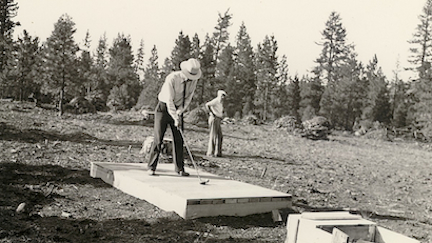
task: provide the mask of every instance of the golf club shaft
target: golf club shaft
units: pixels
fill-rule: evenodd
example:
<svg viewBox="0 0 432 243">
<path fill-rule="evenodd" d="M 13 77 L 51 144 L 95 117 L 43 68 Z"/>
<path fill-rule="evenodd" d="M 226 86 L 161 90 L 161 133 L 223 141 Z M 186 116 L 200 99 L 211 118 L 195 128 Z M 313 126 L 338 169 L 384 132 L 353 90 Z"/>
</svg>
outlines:
<svg viewBox="0 0 432 243">
<path fill-rule="evenodd" d="M 188 145 L 186 142 L 185 138 L 181 129 L 177 129 L 179 130 L 181 135 L 183 139 L 183 144 L 184 142 L 185 146 L 190 158 L 191 158 L 192 163 L 197 173 L 197 175 L 200 181 L 201 181 L 201 177 L 200 177 L 198 169 L 196 163 L 195 163 L 192 155 Z"/>
</svg>

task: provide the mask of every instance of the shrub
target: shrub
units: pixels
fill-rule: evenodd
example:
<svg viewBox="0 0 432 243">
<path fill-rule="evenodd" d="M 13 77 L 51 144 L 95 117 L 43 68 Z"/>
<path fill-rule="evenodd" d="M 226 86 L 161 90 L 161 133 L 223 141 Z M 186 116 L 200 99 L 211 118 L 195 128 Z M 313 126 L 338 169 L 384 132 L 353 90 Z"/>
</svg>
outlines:
<svg viewBox="0 0 432 243">
<path fill-rule="evenodd" d="M 328 139 L 328 135 L 330 134 L 330 123 L 327 119 L 327 118 L 321 116 L 317 116 L 313 118 L 302 123 L 302 124 L 304 128 L 304 136 L 311 139 Z"/>
</svg>

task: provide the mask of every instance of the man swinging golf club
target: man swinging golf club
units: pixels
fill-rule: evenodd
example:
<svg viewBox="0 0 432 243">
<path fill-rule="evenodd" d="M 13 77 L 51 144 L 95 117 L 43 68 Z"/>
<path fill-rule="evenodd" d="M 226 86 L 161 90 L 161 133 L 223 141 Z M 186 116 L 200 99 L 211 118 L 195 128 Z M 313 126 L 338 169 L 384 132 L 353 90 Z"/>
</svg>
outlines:
<svg viewBox="0 0 432 243">
<path fill-rule="evenodd" d="M 150 152 L 148 166 L 150 175 L 155 175 L 164 136 L 168 125 L 170 125 L 174 139 L 173 154 L 173 158 L 175 166 L 175 171 L 181 176 L 190 176 L 184 169 L 183 138 L 179 130 L 179 129 L 183 129 L 183 115 L 190 103 L 195 92 L 197 81 L 201 76 L 200 63 L 195 58 L 190 58 L 189 60 L 181 62 L 180 67 L 182 71 L 174 71 L 167 76 L 159 94 L 158 95 L 158 103 L 155 110 L 154 127 L 154 140 Z"/>
</svg>

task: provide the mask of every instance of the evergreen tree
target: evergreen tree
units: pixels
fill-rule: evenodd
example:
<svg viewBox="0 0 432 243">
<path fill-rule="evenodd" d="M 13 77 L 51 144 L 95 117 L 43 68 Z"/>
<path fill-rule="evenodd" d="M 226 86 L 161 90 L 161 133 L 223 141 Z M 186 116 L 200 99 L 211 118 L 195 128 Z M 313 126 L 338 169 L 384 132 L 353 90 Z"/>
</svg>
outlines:
<svg viewBox="0 0 432 243">
<path fill-rule="evenodd" d="M 387 83 L 383 74 L 380 67 L 378 69 L 378 60 L 375 54 L 373 59 L 369 63 L 366 69 L 366 76 L 368 84 L 368 88 L 367 91 L 368 93 L 363 112 L 362 118 L 372 121 L 378 121 L 382 123 L 388 124 L 390 123 L 391 115 L 389 96 L 389 92 L 387 87 Z"/>
<path fill-rule="evenodd" d="M 319 77 L 326 83 L 330 83 L 338 80 L 337 73 L 336 69 L 341 66 L 345 63 L 351 50 L 352 46 L 346 44 L 346 29 L 343 27 L 340 16 L 337 12 L 332 12 L 326 24 L 326 28 L 322 31 L 322 42 L 317 44 L 322 46 L 322 51 L 320 55 L 316 61 L 319 65 L 318 70 L 319 70 L 318 74 L 323 75 Z"/>
<path fill-rule="evenodd" d="M 197 33 L 196 35 L 196 32 L 192 40 L 191 47 L 191 57 L 200 60 L 201 68 L 203 74 L 200 79 L 200 80 L 197 84 L 195 93 L 190 105 L 188 109 L 193 109 L 198 106 L 198 104 L 202 103 L 204 99 L 204 92 L 206 87 L 205 83 L 206 83 L 210 82 L 206 79 L 208 79 L 207 74 L 203 72 L 206 70 L 207 72 L 206 64 L 204 64 L 203 59 L 203 54 L 201 49 L 205 47 L 201 47 L 200 40 Z"/>
<path fill-rule="evenodd" d="M 301 121 L 300 112 L 299 114 L 301 98 L 300 91 L 300 81 L 297 75 L 291 81 L 288 86 L 288 93 L 289 115 L 295 117 L 297 122 L 300 123 Z"/>
<path fill-rule="evenodd" d="M 190 40 L 188 36 L 183 35 L 183 32 L 181 31 L 175 43 L 176 44 L 171 54 L 171 59 L 172 65 L 175 69 L 176 70 L 180 70 L 180 63 L 192 57 L 192 45 Z M 168 72 L 167 75 L 169 74 Z"/>
<path fill-rule="evenodd" d="M 18 37 L 17 46 L 17 52 L 16 56 L 17 60 L 16 71 L 17 72 L 16 79 L 18 89 L 16 94 L 14 96 L 23 101 L 31 95 L 36 98 L 35 96 L 39 93 L 39 86 L 37 82 L 39 78 L 38 75 L 38 66 L 40 62 L 40 51 L 39 40 L 37 37 L 33 38 L 30 36 L 26 30 L 24 29 L 22 37 Z"/>
<path fill-rule="evenodd" d="M 432 0 L 428 0 L 423 8 L 423 13 L 419 16 L 420 24 L 418 24 L 412 40 L 408 42 L 414 46 L 410 48 L 411 54 L 409 61 L 415 66 L 418 72 L 420 68 L 425 65 L 425 62 L 432 62 Z"/>
<path fill-rule="evenodd" d="M 66 13 L 59 18 L 58 22 L 54 24 L 54 29 L 50 37 L 48 38 L 44 49 L 45 53 L 45 78 L 44 91 L 52 94 L 57 97 L 58 105 L 59 115 L 63 115 L 63 103 L 65 99 L 72 92 L 76 82 L 77 82 L 76 78 L 78 73 L 77 66 L 77 61 L 76 54 L 79 49 L 72 36 L 76 33 L 75 24 Z"/>
<path fill-rule="evenodd" d="M 256 109 L 260 111 L 261 119 L 265 121 L 271 115 L 271 106 L 272 102 L 271 98 L 275 96 L 272 94 L 274 94 L 278 80 L 277 79 L 278 64 L 277 60 L 278 58 L 276 54 L 278 48 L 277 43 L 273 35 L 270 37 L 266 36 L 262 44 L 258 44 L 258 47 L 256 57 L 256 63 L 257 73 L 256 84 L 257 88 L 255 92 L 255 100 L 254 104 Z"/>
<path fill-rule="evenodd" d="M 412 98 L 415 103 L 413 106 L 409 107 L 410 109 L 407 116 L 412 115 L 413 125 L 422 131 L 425 136 L 430 139 L 432 138 L 432 95 L 431 97 L 432 89 L 432 72 L 431 68 L 432 58 L 432 14 L 432 0 L 427 0 L 426 4 L 423 9 L 423 14 L 419 16 L 421 23 L 418 25 L 417 30 L 411 43 L 417 45 L 417 47 L 411 49 L 412 55 L 411 62 L 416 65 L 419 79 L 413 82 L 411 86 L 413 95 Z"/>
<path fill-rule="evenodd" d="M 14 50 L 13 31 L 15 27 L 20 25 L 19 23 L 12 20 L 13 18 L 17 16 L 18 8 L 18 4 L 13 1 L 15 0 L 0 0 L 0 91 L 0 97 L 4 97 L 6 94 L 7 87 L 10 86 L 9 82 L 12 82 L 14 79 L 11 72 L 13 72 L 14 66 L 15 57 L 13 56 Z"/>
<path fill-rule="evenodd" d="M 225 78 L 233 74 L 233 68 L 235 64 L 235 48 L 229 44 L 221 51 L 219 60 L 220 60 L 216 65 L 221 77 Z"/>
<path fill-rule="evenodd" d="M 272 99 L 271 97 L 272 102 L 271 106 L 273 110 L 274 117 L 275 119 L 283 116 L 289 115 L 289 98 L 288 89 L 289 79 L 288 75 L 289 71 L 287 60 L 287 56 L 283 55 L 279 63 L 277 73 L 277 84 Z"/>
<path fill-rule="evenodd" d="M 394 95 L 393 102 L 392 104 L 394 108 L 392 110 L 392 125 L 397 128 L 401 128 L 405 127 L 410 124 L 409 123 L 408 117 L 409 101 L 407 93 L 409 88 L 409 84 L 406 83 L 401 80 L 397 80 L 394 84 Z"/>
<path fill-rule="evenodd" d="M 136 60 L 135 58 L 135 63 L 134 68 L 135 66 L 135 72 L 139 75 L 140 79 L 140 84 L 142 84 L 143 80 L 142 80 L 145 68 L 144 67 L 144 41 L 145 40 L 141 39 L 139 47 L 137 51 Z"/>
<path fill-rule="evenodd" d="M 18 3 L 15 3 L 14 0 L 0 0 L 0 37 L 1 39 L 10 38 L 12 37 L 14 27 L 18 26 L 21 24 L 18 22 L 14 22 L 12 19 L 17 16 L 18 8 Z"/>
<path fill-rule="evenodd" d="M 220 53 L 219 61 L 217 64 L 217 68 L 221 74 L 216 78 L 216 84 L 218 85 L 218 89 L 222 89 L 226 91 L 228 95 L 227 95 L 224 109 L 229 117 L 234 117 L 236 111 L 241 110 L 241 97 L 239 97 L 239 90 L 237 90 L 237 82 L 235 76 L 235 70 L 236 66 L 234 53 L 235 49 L 229 43 Z"/>
<path fill-rule="evenodd" d="M 213 41 L 207 34 L 205 42 L 203 46 L 202 57 L 200 63 L 201 64 L 202 76 L 200 80 L 197 84 L 197 89 L 194 95 L 198 98 L 192 100 L 195 106 L 198 104 L 202 104 L 208 101 L 213 98 L 216 93 L 216 91 L 219 87 L 214 75 L 215 73 L 214 46 Z"/>
<path fill-rule="evenodd" d="M 429 139 L 432 139 L 432 76 L 432 70 L 431 63 L 425 62 L 423 66 L 420 70 L 420 79 L 412 83 L 412 87 L 414 94 L 414 99 L 415 103 L 413 107 L 413 121 L 416 128 L 420 129 L 424 136 L 425 136 Z"/>
<path fill-rule="evenodd" d="M 93 60 L 90 53 L 90 47 L 91 43 L 89 30 L 87 32 L 84 41 L 84 46 L 81 51 L 81 55 L 79 59 L 78 67 L 79 71 L 79 82 L 77 85 L 76 92 L 75 96 L 83 97 L 84 96 L 91 96 L 92 92 L 96 89 L 95 85 L 94 76 Z"/>
<path fill-rule="evenodd" d="M 342 96 L 346 95 L 350 96 L 351 94 L 336 93 L 350 87 L 350 83 L 357 79 L 354 73 L 348 73 L 355 70 L 355 58 L 350 58 L 353 54 L 353 45 L 346 45 L 346 30 L 342 25 L 340 16 L 336 12 L 332 12 L 329 19 L 326 23 L 326 27 L 322 33 L 323 37 L 322 43 L 319 43 L 323 48 L 319 57 L 316 61 L 319 65 L 314 70 L 315 75 L 321 79 L 326 86 L 320 102 L 320 114 L 328 118 L 331 123 L 342 125 L 342 127 L 346 128 L 350 122 L 350 115 L 345 114 L 345 121 L 340 121 L 341 116 L 340 112 L 347 111 L 346 109 L 341 109 Z M 346 103 L 345 102 L 344 106 L 351 105 Z M 344 79 L 345 84 L 341 83 Z"/>
<path fill-rule="evenodd" d="M 339 74 L 340 78 L 338 82 L 334 82 L 327 84 L 323 94 L 323 97 L 331 97 L 331 104 L 323 105 L 323 98 L 321 100 L 321 107 L 320 114 L 329 114 L 330 120 L 335 127 L 351 131 L 356 120 L 357 120 L 361 117 L 363 104 L 366 97 L 366 83 L 364 79 L 362 79 L 363 67 L 356 59 L 356 54 L 352 53 L 349 61 L 339 69 Z"/>
<path fill-rule="evenodd" d="M 93 99 L 98 101 L 95 109 L 102 111 L 106 109 L 107 98 L 109 94 L 110 90 L 107 77 L 107 58 L 108 54 L 107 39 L 105 34 L 100 37 L 96 51 L 95 56 L 95 61 L 94 72 L 95 74 L 94 79 L 95 85 L 94 83 L 95 88 L 94 88 L 92 93 Z"/>
<path fill-rule="evenodd" d="M 231 27 L 230 19 L 231 21 L 232 15 L 233 14 L 229 14 L 229 9 L 223 14 L 225 15 L 218 14 L 219 18 L 218 19 L 218 23 L 215 28 L 215 30 L 213 33 L 214 47 L 215 45 L 214 60 L 215 64 L 217 65 L 219 59 L 219 55 L 221 51 L 225 46 L 229 40 L 229 33 L 227 30 L 230 25 Z"/>
<path fill-rule="evenodd" d="M 202 58 L 201 57 L 201 49 L 200 40 L 197 33 L 196 32 L 192 40 L 191 47 L 191 57 L 198 59 Z"/>
<path fill-rule="evenodd" d="M 392 122 L 392 127 L 400 128 L 404 127 L 408 125 L 407 121 L 408 109 L 408 99 L 407 92 L 409 88 L 409 84 L 404 82 L 399 77 L 399 62 L 397 65 L 397 69 L 393 71 L 394 77 L 389 89 L 390 95 L 391 112 Z"/>
<path fill-rule="evenodd" d="M 132 51 L 131 42 L 130 38 L 119 34 L 117 38 L 114 40 L 113 45 L 109 50 L 110 57 L 107 70 L 107 76 L 109 84 L 111 88 L 117 87 L 122 92 L 110 92 L 111 98 L 116 94 L 122 95 L 122 98 L 118 99 L 109 99 L 108 102 L 116 106 L 121 109 L 129 109 L 135 104 L 139 95 L 139 90 L 141 90 L 139 83 L 139 78 L 134 67 L 134 57 Z M 127 102 L 118 104 L 114 103 L 114 101 Z M 125 95 L 125 90 L 127 91 L 127 95 Z"/>
<path fill-rule="evenodd" d="M 135 107 L 136 109 L 140 109 L 144 108 L 152 110 L 156 107 L 158 100 L 157 96 L 163 83 L 163 79 L 161 77 L 161 73 L 159 67 L 157 49 L 155 45 L 151 51 L 151 56 L 145 69 L 144 76 L 144 84 L 136 106 Z"/>
<path fill-rule="evenodd" d="M 239 111 L 241 117 L 245 116 L 254 111 L 254 107 L 253 103 L 254 99 L 254 95 L 256 90 L 256 81 L 254 61 L 254 54 L 253 49 L 251 45 L 251 40 L 244 23 L 242 23 L 239 31 L 236 38 L 236 67 L 235 71 L 236 85 L 235 84 L 236 91 L 235 96 L 239 98 L 239 104 L 241 104 L 241 110 L 237 110 Z"/>
<path fill-rule="evenodd" d="M 165 58 L 164 63 L 161 69 L 161 77 L 164 78 L 170 74 L 172 72 L 176 70 L 176 68 L 173 66 L 173 62 L 168 58 Z M 178 67 L 177 69 L 178 70 Z"/>
<path fill-rule="evenodd" d="M 318 76 L 316 76 L 310 80 L 308 76 L 303 76 L 299 84 L 300 88 L 300 94 L 301 98 L 300 105 L 300 110 L 299 112 L 301 116 L 302 121 L 310 120 L 317 115 L 320 109 L 320 102 L 322 95 L 324 91 L 324 87 L 321 82 Z"/>
<path fill-rule="evenodd" d="M 124 110 L 128 108 L 130 104 L 132 98 L 130 96 L 128 89 L 128 85 L 125 83 L 120 86 L 121 87 L 115 86 L 110 90 L 110 93 L 108 97 L 109 102 L 108 105 L 111 109 L 113 112 L 117 112 L 119 110 Z"/>
</svg>

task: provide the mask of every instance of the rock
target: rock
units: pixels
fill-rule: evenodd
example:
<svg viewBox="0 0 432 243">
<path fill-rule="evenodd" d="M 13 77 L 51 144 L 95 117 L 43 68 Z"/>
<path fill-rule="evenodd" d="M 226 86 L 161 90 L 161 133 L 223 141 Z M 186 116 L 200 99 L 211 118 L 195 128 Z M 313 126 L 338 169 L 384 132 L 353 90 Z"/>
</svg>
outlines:
<svg viewBox="0 0 432 243">
<path fill-rule="evenodd" d="M 18 213 L 24 212 L 26 204 L 27 203 L 22 202 L 24 203 L 20 203 L 17 208 L 16 211 Z"/>
<path fill-rule="evenodd" d="M 64 211 L 61 213 L 61 217 L 68 218 L 70 218 L 72 216 L 71 213 L 65 212 Z"/>
</svg>

